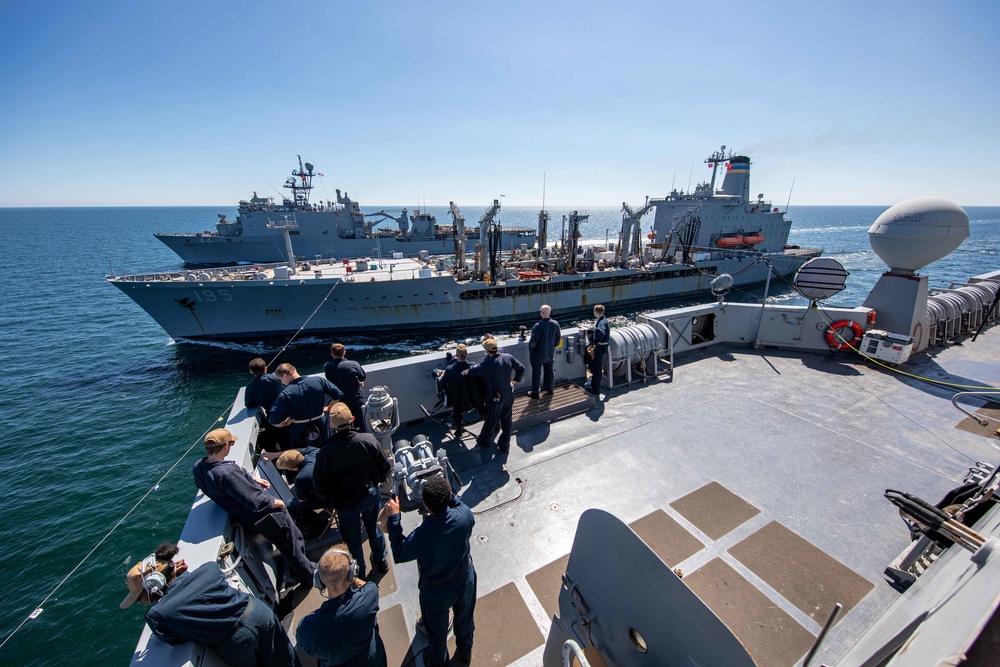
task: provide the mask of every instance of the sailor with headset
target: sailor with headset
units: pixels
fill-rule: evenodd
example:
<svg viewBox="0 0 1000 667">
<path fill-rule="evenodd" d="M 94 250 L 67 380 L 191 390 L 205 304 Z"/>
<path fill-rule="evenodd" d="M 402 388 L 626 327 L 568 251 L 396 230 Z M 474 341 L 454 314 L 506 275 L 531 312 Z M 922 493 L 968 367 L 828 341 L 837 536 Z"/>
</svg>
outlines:
<svg viewBox="0 0 1000 667">
<path fill-rule="evenodd" d="M 319 609 L 302 619 L 296 631 L 296 646 L 305 654 L 318 658 L 320 667 L 387 667 L 387 657 L 377 624 L 377 614 L 379 610 L 379 592 L 375 583 L 362 581 L 358 576 L 358 565 L 349 552 L 346 544 L 338 544 L 327 550 L 320 560 L 315 576 L 315 587 L 327 600 Z"/>
<path fill-rule="evenodd" d="M 152 554 L 131 568 L 126 577 L 129 593 L 119 606 L 124 610 L 137 601 L 150 606 L 144 618 L 155 636 L 172 646 L 192 641 L 209 646 L 227 664 L 240 667 L 250 665 L 282 667 L 298 667 L 299 661 L 286 633 L 272 610 L 250 594 L 230 587 L 217 562 L 208 562 L 189 572 L 184 560 L 173 560 L 180 549 L 167 541 Z"/>
</svg>

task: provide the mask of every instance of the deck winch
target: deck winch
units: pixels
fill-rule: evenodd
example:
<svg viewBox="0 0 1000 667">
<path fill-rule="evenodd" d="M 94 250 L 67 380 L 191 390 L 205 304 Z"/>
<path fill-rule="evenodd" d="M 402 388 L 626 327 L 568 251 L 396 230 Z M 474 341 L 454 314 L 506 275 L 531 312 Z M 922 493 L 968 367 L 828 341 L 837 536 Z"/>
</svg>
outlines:
<svg viewBox="0 0 1000 667">
<path fill-rule="evenodd" d="M 418 434 L 411 441 L 403 439 L 396 441 L 393 446 L 394 471 L 393 476 L 393 490 L 403 511 L 409 511 L 423 507 L 422 487 L 426 480 L 437 475 L 443 476 L 449 483 L 456 494 L 461 487 L 461 480 L 454 470 L 444 449 L 440 447 L 435 453 L 429 439 L 424 435 Z"/>
</svg>

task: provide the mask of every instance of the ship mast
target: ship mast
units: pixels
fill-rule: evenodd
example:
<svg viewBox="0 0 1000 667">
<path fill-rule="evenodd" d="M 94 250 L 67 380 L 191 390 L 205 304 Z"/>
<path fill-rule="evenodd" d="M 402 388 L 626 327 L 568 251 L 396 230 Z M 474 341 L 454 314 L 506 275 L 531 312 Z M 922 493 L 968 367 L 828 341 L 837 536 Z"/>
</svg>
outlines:
<svg viewBox="0 0 1000 667">
<path fill-rule="evenodd" d="M 298 155 L 299 165 L 298 170 L 292 170 L 292 176 L 287 179 L 283 187 L 287 188 L 292 190 L 293 195 L 291 200 L 286 199 L 286 203 L 294 209 L 302 209 L 308 206 L 310 193 L 312 187 L 311 182 L 314 175 L 314 165 L 308 161 L 303 164 L 301 155 Z"/>
<path fill-rule="evenodd" d="M 714 184 L 715 184 L 717 171 L 721 164 L 728 161 L 733 155 L 731 150 L 727 156 L 726 151 L 726 146 L 722 145 L 720 150 L 715 152 L 705 159 L 705 163 L 709 165 L 713 169 L 712 173 L 710 189 L 710 195 L 714 195 L 715 191 Z"/>
</svg>

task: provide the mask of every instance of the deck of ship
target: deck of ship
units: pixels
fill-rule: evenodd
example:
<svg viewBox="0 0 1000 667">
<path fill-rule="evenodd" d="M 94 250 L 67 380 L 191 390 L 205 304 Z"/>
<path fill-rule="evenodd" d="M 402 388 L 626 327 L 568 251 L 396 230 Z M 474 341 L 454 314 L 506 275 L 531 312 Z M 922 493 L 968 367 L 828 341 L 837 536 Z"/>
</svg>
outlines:
<svg viewBox="0 0 1000 667">
<path fill-rule="evenodd" d="M 400 432 L 396 438 L 422 433 L 444 446 L 468 487 L 465 497 L 477 513 L 472 548 L 478 579 L 474 665 L 541 665 L 544 640 L 557 609 L 560 579 L 581 512 L 601 507 L 629 524 L 726 623 L 760 665 L 797 664 L 814 641 L 835 602 L 843 603 L 845 612 L 824 643 L 818 658 L 834 663 L 899 596 L 882 571 L 911 541 L 895 509 L 881 495 L 886 488 L 903 489 L 936 503 L 976 461 L 1000 461 L 991 429 L 956 429 L 963 417 L 949 402 L 954 389 L 937 387 L 865 362 L 853 354 L 804 354 L 726 345 L 700 350 L 679 358 L 674 380 L 617 388 L 581 414 L 518 429 L 508 456 L 476 449 L 472 437 L 457 442 L 432 420 Z M 1000 383 L 1000 329 L 993 328 L 977 340 L 924 354 L 900 370 L 960 386 Z M 415 632 L 418 609 L 416 565 L 395 565 L 381 582 L 380 628 L 393 666 L 408 664 L 424 645 Z M 402 523 L 408 532 L 421 518 L 409 512 Z M 298 609 L 297 618 L 317 602 L 308 598 Z"/>
</svg>

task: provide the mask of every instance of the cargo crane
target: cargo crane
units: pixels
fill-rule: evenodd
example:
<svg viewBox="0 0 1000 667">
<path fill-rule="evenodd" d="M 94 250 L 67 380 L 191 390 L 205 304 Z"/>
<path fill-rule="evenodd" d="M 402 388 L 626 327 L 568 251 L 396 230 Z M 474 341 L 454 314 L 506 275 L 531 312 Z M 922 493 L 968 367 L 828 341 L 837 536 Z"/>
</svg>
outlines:
<svg viewBox="0 0 1000 667">
<path fill-rule="evenodd" d="M 466 242 L 465 227 L 465 220 L 455 202 L 449 201 L 450 213 L 453 219 L 454 233 L 454 247 L 456 270 L 461 271 L 465 269 L 465 246 Z"/>
<path fill-rule="evenodd" d="M 641 257 L 641 229 L 638 221 L 654 206 L 649 203 L 648 196 L 646 202 L 642 208 L 635 210 L 627 203 L 623 202 L 622 207 L 623 215 L 621 232 L 615 258 L 615 266 L 621 266 L 631 256 Z"/>
<path fill-rule="evenodd" d="M 492 204 L 485 211 L 479 221 L 479 228 L 480 240 L 477 249 L 477 256 L 478 260 L 476 270 L 480 276 L 490 273 L 491 284 L 496 282 L 497 256 L 499 250 L 500 226 L 494 221 L 500 209 L 499 199 L 495 199 Z"/>
</svg>

